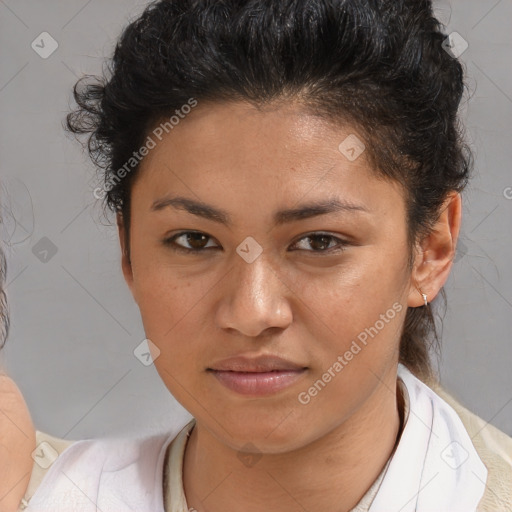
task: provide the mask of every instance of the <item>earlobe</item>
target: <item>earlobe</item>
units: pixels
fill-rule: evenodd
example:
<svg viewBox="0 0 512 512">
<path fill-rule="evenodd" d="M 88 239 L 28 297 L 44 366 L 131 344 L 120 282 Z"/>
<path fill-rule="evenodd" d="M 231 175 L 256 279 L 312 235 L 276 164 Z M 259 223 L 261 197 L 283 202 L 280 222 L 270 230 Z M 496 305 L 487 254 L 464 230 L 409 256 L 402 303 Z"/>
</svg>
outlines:
<svg viewBox="0 0 512 512">
<path fill-rule="evenodd" d="M 412 273 L 408 301 L 409 307 L 420 307 L 425 305 L 425 294 L 427 302 L 431 302 L 441 290 L 448 278 L 452 265 L 460 229 L 462 210 L 461 195 L 456 192 L 451 192 L 445 201 L 438 219 L 429 235 L 428 234 L 418 247 Z"/>
</svg>

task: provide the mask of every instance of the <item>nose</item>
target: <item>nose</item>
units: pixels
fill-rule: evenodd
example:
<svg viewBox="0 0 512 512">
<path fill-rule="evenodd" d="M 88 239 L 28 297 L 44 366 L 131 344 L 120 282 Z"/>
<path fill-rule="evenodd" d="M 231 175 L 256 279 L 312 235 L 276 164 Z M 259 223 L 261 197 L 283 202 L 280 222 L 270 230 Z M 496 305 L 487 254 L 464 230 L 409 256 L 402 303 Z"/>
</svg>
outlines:
<svg viewBox="0 0 512 512">
<path fill-rule="evenodd" d="M 222 289 L 223 296 L 216 313 L 217 323 L 221 329 L 235 330 L 248 337 L 256 337 L 266 330 L 277 328 L 283 329 L 290 325 L 292 318 L 292 312 L 288 298 L 292 293 L 286 280 L 263 254 L 250 264 L 237 256 L 235 262 L 235 268 L 226 276 L 228 284 Z"/>
</svg>

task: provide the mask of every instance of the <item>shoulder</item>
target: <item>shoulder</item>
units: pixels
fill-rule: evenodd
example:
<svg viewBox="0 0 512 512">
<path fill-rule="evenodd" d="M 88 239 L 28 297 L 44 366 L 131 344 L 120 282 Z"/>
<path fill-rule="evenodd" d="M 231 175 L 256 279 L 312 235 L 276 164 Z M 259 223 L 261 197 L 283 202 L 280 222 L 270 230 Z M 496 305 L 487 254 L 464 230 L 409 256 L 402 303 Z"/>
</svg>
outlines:
<svg viewBox="0 0 512 512">
<path fill-rule="evenodd" d="M 512 510 L 512 438 L 475 414 L 465 407 L 442 387 L 438 382 L 428 382 L 429 387 L 454 409 L 464 425 L 477 452 L 488 470 L 488 476 L 485 493 L 478 510 L 480 512 L 507 510 Z"/>
<path fill-rule="evenodd" d="M 69 502 L 73 503 L 73 511 L 96 511 L 97 505 L 105 512 L 112 510 L 125 509 L 127 505 L 141 511 L 159 510 L 158 505 L 161 501 L 162 487 L 162 471 L 166 448 L 177 432 L 147 435 L 135 437 L 103 438 L 75 441 L 69 441 L 57 438 L 41 432 L 37 432 L 37 445 L 33 470 L 25 505 L 27 511 L 36 510 L 40 512 L 48 511 L 57 512 L 69 509 Z"/>
<path fill-rule="evenodd" d="M 28 484 L 32 465 L 31 455 L 36 445 L 35 430 L 27 407 L 21 392 L 14 381 L 5 374 L 0 374 L 0 498 L 2 510 L 13 511 L 17 508 Z"/>
</svg>

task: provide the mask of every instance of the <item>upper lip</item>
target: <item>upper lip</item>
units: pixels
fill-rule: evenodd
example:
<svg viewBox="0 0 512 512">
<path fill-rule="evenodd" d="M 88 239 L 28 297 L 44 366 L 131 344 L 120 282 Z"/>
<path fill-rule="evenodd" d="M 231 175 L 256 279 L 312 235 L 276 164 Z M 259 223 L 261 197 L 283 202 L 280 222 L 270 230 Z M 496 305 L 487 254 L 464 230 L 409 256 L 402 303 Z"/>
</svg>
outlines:
<svg viewBox="0 0 512 512">
<path fill-rule="evenodd" d="M 263 356 L 254 357 L 238 356 L 222 360 L 209 367 L 208 370 L 242 372 L 266 372 L 280 370 L 302 370 L 306 367 L 281 358 L 277 356 L 267 355 L 261 355 Z"/>
</svg>

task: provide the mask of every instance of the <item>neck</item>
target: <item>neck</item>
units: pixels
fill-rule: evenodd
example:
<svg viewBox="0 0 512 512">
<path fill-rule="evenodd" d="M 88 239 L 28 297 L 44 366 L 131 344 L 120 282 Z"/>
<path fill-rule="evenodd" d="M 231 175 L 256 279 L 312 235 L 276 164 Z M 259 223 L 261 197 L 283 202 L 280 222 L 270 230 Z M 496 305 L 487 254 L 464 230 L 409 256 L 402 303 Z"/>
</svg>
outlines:
<svg viewBox="0 0 512 512">
<path fill-rule="evenodd" d="M 200 423 L 196 423 L 188 441 L 184 459 L 183 481 L 188 508 L 200 512 L 218 512 L 240 508 L 247 512 L 254 512 L 268 509 L 271 502 L 274 512 L 313 510 L 347 512 L 355 507 L 379 475 L 395 448 L 401 431 L 401 420 L 403 401 L 397 391 L 395 376 L 382 383 L 365 403 L 346 421 L 315 442 L 294 451 L 282 454 L 266 454 L 253 467 L 245 467 L 241 464 L 236 452 L 211 435 Z"/>
</svg>

